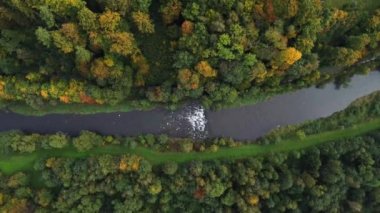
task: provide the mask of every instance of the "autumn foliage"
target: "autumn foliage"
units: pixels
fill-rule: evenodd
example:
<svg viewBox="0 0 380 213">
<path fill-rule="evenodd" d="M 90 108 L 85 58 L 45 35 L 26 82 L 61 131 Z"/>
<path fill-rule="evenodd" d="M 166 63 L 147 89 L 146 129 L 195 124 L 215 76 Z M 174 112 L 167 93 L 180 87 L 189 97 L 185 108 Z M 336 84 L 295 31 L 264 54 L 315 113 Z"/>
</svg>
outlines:
<svg viewBox="0 0 380 213">
<path fill-rule="evenodd" d="M 302 53 L 296 49 L 292 47 L 290 47 L 283 51 L 282 51 L 280 56 L 281 60 L 285 62 L 286 64 L 290 65 L 294 64 L 294 63 L 302 58 Z"/>
<path fill-rule="evenodd" d="M 195 72 L 194 74 L 190 69 L 180 69 L 178 73 L 178 77 L 179 81 L 183 87 L 184 86 L 187 89 L 193 90 L 198 88 L 199 86 L 199 74 L 198 76 Z"/>
<path fill-rule="evenodd" d="M 99 16 L 99 20 L 100 26 L 103 30 L 112 32 L 113 31 L 115 30 L 121 19 L 121 17 L 119 13 L 110 11 L 108 10 Z"/>
<path fill-rule="evenodd" d="M 119 162 L 119 167 L 118 165 L 119 170 L 123 172 L 138 171 L 140 164 L 141 157 L 134 155 L 130 156 L 125 156 L 121 157 L 121 158 Z"/>
<path fill-rule="evenodd" d="M 189 35 L 192 34 L 192 33 L 194 29 L 194 24 L 190 21 L 187 20 L 183 22 L 181 26 L 182 33 L 185 35 Z"/>
<path fill-rule="evenodd" d="M 205 77 L 215 77 L 216 75 L 216 70 L 211 67 L 207 61 L 200 61 L 196 66 L 195 68 L 199 73 Z"/>
<path fill-rule="evenodd" d="M 109 36 L 112 42 L 110 49 L 110 52 L 116 53 L 121 55 L 127 57 L 136 51 L 135 40 L 133 36 L 133 34 L 125 32 L 120 32 L 118 33 L 113 33 L 109 34 Z"/>
<path fill-rule="evenodd" d="M 150 18 L 149 14 L 141 12 L 142 11 L 136 11 L 138 12 L 133 12 L 132 15 L 133 20 L 139 31 L 143 33 L 154 33 L 154 26 L 151 19 Z"/>
<path fill-rule="evenodd" d="M 375 4 L 367 5 L 367 0 L 341 7 L 321 0 L 160 0 L 38 0 L 32 1 L 8 0 L 0 3 L 0 101 L 24 103 L 40 110 L 45 105 L 54 105 L 59 102 L 64 103 L 104 104 L 117 105 L 126 100 L 142 102 L 148 106 L 152 101 L 167 104 L 177 103 L 191 99 L 200 100 L 209 107 L 219 107 L 233 102 L 238 98 L 253 98 L 252 90 L 273 91 L 283 92 L 285 88 L 290 89 L 319 84 L 324 79 L 344 79 L 349 72 L 336 72 L 320 73 L 321 67 L 342 67 L 349 68 L 354 65 L 369 68 L 377 67 L 378 61 L 374 60 L 364 64 L 360 62 L 377 54 L 380 43 L 380 11 Z M 80 82 L 78 89 L 71 89 L 70 82 Z"/>
</svg>

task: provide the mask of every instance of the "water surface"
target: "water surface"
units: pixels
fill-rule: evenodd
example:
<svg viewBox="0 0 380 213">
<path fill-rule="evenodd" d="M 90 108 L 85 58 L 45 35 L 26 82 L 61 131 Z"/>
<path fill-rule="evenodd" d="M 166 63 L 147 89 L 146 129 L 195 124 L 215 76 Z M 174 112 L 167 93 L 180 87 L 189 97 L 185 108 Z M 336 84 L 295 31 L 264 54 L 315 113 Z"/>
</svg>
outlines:
<svg viewBox="0 0 380 213">
<path fill-rule="evenodd" d="M 174 112 L 160 108 L 149 111 L 135 111 L 124 113 L 103 113 L 91 115 L 55 114 L 41 117 L 25 116 L 8 112 L 0 112 L 0 131 L 19 129 L 27 132 L 50 133 L 60 131 L 76 135 L 82 130 L 92 130 L 103 134 L 126 135 L 131 136 L 146 133 L 159 134 L 164 133 L 176 137 L 193 137 L 197 138 L 208 137 L 219 137 L 224 136 L 239 139 L 255 139 L 265 134 L 272 129 L 283 125 L 294 124 L 309 120 L 328 116 L 335 112 L 343 109 L 351 102 L 359 97 L 369 94 L 380 89 L 380 72 L 373 72 L 366 76 L 354 76 L 348 86 L 344 88 L 337 89 L 334 84 L 328 84 L 323 89 L 311 88 L 304 89 L 294 92 L 276 96 L 267 101 L 255 105 L 218 111 L 205 111 L 200 105 L 190 104 Z"/>
</svg>

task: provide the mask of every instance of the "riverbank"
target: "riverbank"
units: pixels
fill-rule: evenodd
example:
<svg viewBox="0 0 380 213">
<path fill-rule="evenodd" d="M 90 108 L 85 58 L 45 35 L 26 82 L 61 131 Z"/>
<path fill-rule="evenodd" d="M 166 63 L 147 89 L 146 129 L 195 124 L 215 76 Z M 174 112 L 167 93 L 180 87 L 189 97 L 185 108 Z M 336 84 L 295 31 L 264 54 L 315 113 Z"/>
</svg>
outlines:
<svg viewBox="0 0 380 213">
<path fill-rule="evenodd" d="M 135 148 L 111 145 L 102 147 L 98 147 L 84 152 L 78 152 L 74 147 L 58 150 L 40 150 L 30 154 L 13 154 L 10 156 L 0 158 L 0 171 L 6 174 L 11 174 L 20 171 L 28 171 L 32 170 L 33 166 L 38 160 L 53 157 L 76 158 L 84 158 L 106 154 L 113 155 L 134 154 L 142 157 L 147 160 L 153 165 L 158 165 L 171 162 L 184 163 L 196 160 L 203 161 L 229 159 L 240 159 L 262 155 L 271 153 L 288 152 L 296 150 L 306 149 L 310 147 L 333 141 L 346 139 L 369 133 L 380 128 L 380 118 L 373 118 L 370 120 L 359 123 L 350 127 L 331 131 L 327 131 L 316 134 L 303 136 L 303 137 L 287 139 L 275 144 L 267 145 L 256 145 L 258 144 L 242 145 L 237 147 L 225 148 L 221 148 L 216 151 L 192 152 L 188 153 L 170 152 L 159 152 L 152 149 L 139 146 Z M 5 144 L 5 141 L 0 142 Z"/>
<path fill-rule="evenodd" d="M 212 138 L 229 137 L 239 140 L 254 140 L 265 135 L 270 131 L 281 126 L 299 124 L 307 121 L 329 116 L 335 112 L 343 110 L 353 101 L 358 98 L 369 94 L 380 89 L 380 72 L 372 72 L 368 75 L 354 76 L 349 84 L 339 89 L 332 83 L 326 85 L 322 88 L 308 88 L 280 95 L 274 96 L 268 100 L 252 105 L 219 110 L 207 110 L 197 103 L 187 104 L 174 111 L 168 110 L 163 107 L 145 111 L 134 111 L 126 113 L 119 112 L 115 113 L 103 113 L 83 115 L 73 114 L 55 114 L 43 116 L 26 116 L 9 112 L 0 112 L 0 131 L 7 131 L 15 129 L 31 133 L 50 134 L 60 131 L 72 135 L 78 135 L 81 130 L 93 131 L 103 135 L 136 136 L 143 134 L 164 134 L 176 138 Z M 199 126 L 197 122 L 191 122 L 194 117 L 199 117 L 204 125 Z M 200 118 L 198 109 L 203 109 Z"/>
<path fill-rule="evenodd" d="M 113 113 L 120 112 L 143 111 L 155 109 L 160 107 L 172 110 L 178 109 L 187 103 L 185 102 L 174 104 L 166 105 L 150 102 L 146 100 L 135 100 L 131 101 L 125 101 L 116 105 L 110 105 L 68 104 L 58 103 L 55 105 L 43 105 L 40 109 L 36 109 L 24 103 L 19 102 L 13 103 L 0 102 L 0 110 L 9 111 L 23 115 L 32 116 L 43 116 L 53 114 L 75 114 L 88 115 L 100 113 Z M 214 110 L 218 110 L 236 108 L 253 105 L 263 102 L 272 98 L 273 97 L 301 90 L 303 89 L 315 87 L 310 85 L 305 87 L 287 87 L 280 90 L 273 90 L 263 91 L 257 88 L 254 88 L 242 95 L 237 97 L 233 103 L 216 104 L 212 106 L 204 106 L 208 109 L 211 108 Z M 347 75 L 353 77 L 354 75 L 358 76 L 369 73 L 354 74 L 355 67 L 351 67 L 347 72 Z M 329 80 L 320 81 L 319 86 L 325 85 L 333 82 L 332 78 Z M 368 64 L 373 63 L 373 59 L 363 64 L 358 63 L 356 66 L 357 69 Z M 375 68 L 378 66 L 370 64 L 370 67 Z M 337 82 L 344 83 L 341 79 Z M 378 72 L 376 69 L 371 72 Z"/>
<path fill-rule="evenodd" d="M 104 136 L 92 132 L 84 131 L 78 136 L 71 136 L 59 133 L 47 135 L 27 134 L 17 131 L 0 133 L 0 179 L 2 183 L 0 210 L 16 209 L 20 205 L 33 209 L 45 209 L 49 212 L 63 212 L 67 209 L 94 210 L 93 204 L 97 202 L 96 211 L 114 212 L 127 209 L 142 211 L 149 208 L 149 212 L 159 209 L 163 211 L 169 210 L 199 212 L 205 209 L 226 209 L 244 211 L 248 210 L 268 212 L 273 211 L 298 210 L 305 212 L 312 210 L 324 212 L 330 209 L 364 209 L 373 212 L 380 204 L 378 197 L 379 176 L 380 130 L 380 91 L 359 99 L 343 111 L 335 113 L 329 117 L 307 122 L 301 125 L 284 127 L 272 132 L 260 140 L 252 141 L 248 144 L 225 138 L 200 140 L 171 138 L 165 136 L 141 135 L 136 137 Z M 352 195 L 360 191 L 366 195 L 362 200 L 352 199 Z M 353 206 L 344 205 L 346 201 L 355 202 Z M 325 204 L 331 197 L 340 199 Z M 315 194 L 322 189 L 323 195 Z M 28 191 L 27 198 L 21 193 Z M 285 198 L 274 201 L 277 196 Z M 88 202 L 91 206 L 83 206 Z M 212 205 L 207 200 L 213 200 Z"/>
<path fill-rule="evenodd" d="M 128 101 L 115 105 L 95 105 L 73 104 L 68 104 L 58 103 L 55 105 L 46 105 L 39 109 L 35 109 L 28 105 L 20 102 L 16 103 L 0 103 L 0 110 L 4 110 L 28 116 L 44 116 L 52 114 L 75 114 L 88 115 L 100 113 L 114 113 L 121 112 L 142 111 L 151 110 L 160 107 L 175 110 L 186 104 L 184 103 L 174 104 L 167 106 L 160 104 L 156 104 L 143 100 L 141 101 Z M 252 105 L 266 101 L 275 96 L 293 92 L 303 88 L 288 88 L 281 91 L 270 91 L 264 92 L 257 89 L 253 89 L 247 94 L 241 97 L 240 96 L 232 103 L 226 103 L 219 105 L 213 106 L 213 109 L 218 110 L 242 107 Z"/>
</svg>

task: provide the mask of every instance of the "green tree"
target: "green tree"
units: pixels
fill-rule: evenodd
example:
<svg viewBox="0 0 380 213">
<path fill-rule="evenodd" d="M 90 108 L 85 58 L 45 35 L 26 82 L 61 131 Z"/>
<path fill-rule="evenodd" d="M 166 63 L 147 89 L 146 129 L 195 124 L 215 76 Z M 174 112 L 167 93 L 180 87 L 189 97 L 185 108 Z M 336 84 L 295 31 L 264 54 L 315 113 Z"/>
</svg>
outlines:
<svg viewBox="0 0 380 213">
<path fill-rule="evenodd" d="M 226 188 L 224 184 L 219 181 L 216 181 L 212 183 L 206 185 L 206 189 L 209 196 L 213 198 L 215 198 L 219 197 L 225 192 Z"/>
<path fill-rule="evenodd" d="M 73 144 L 76 149 L 81 152 L 90 150 L 91 149 L 102 144 L 103 142 L 102 137 L 98 135 L 95 133 L 88 131 L 81 131 L 80 135 L 77 137 L 73 139 Z"/>
<path fill-rule="evenodd" d="M 187 153 L 191 152 L 193 149 L 193 142 L 189 140 L 184 140 L 180 142 L 181 151 Z"/>
<path fill-rule="evenodd" d="M 52 39 L 50 33 L 46 29 L 39 27 L 38 27 L 35 32 L 35 34 L 37 38 L 37 40 L 43 44 L 44 46 L 49 48 L 50 47 L 52 43 Z"/>
<path fill-rule="evenodd" d="M 48 139 L 50 147 L 59 149 L 63 148 L 67 146 L 69 142 L 69 140 L 68 136 L 62 133 L 59 133 L 52 135 L 48 137 Z"/>
<path fill-rule="evenodd" d="M 165 164 L 164 165 L 162 169 L 165 174 L 170 175 L 174 175 L 176 172 L 178 168 L 178 164 L 174 162 L 170 162 Z"/>
<path fill-rule="evenodd" d="M 89 31 L 96 31 L 99 25 L 97 21 L 97 17 L 95 13 L 94 13 L 90 10 L 88 8 L 84 7 L 79 11 L 77 15 L 79 22 L 79 24 L 84 30 Z"/>
<path fill-rule="evenodd" d="M 39 9 L 40 13 L 40 17 L 45 23 L 48 28 L 51 28 L 55 26 L 56 25 L 55 23 L 55 19 L 53 14 L 49 9 L 47 6 L 40 6 Z"/>
<path fill-rule="evenodd" d="M 78 46 L 74 49 L 76 49 L 75 55 L 76 57 L 76 61 L 79 63 L 86 63 L 90 62 L 92 57 L 92 53 L 88 50 L 80 46 Z"/>
</svg>

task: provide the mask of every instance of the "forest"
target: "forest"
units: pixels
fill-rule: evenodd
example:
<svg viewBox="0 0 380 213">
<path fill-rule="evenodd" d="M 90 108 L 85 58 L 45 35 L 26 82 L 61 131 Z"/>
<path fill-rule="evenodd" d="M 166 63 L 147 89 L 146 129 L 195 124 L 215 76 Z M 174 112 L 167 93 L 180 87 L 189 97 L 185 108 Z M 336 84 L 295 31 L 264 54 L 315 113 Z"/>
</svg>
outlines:
<svg viewBox="0 0 380 213">
<path fill-rule="evenodd" d="M 47 107 L 57 107 L 77 104 L 85 110 L 93 106 L 104 106 L 110 110 L 114 106 L 126 104 L 136 109 L 143 109 L 156 104 L 174 107 L 188 100 L 198 100 L 206 107 L 219 108 L 246 100 L 253 103 L 261 97 L 314 85 L 322 85 L 329 81 L 345 82 L 353 73 L 367 73 L 379 65 L 378 50 L 380 39 L 380 4 L 376 1 L 266 0 L 162 0 L 158 1 L 144 0 L 37 0 L 33 1 L 3 0 L 0 4 L 0 106 L 4 107 L 10 104 L 19 104 L 42 110 Z"/>
<path fill-rule="evenodd" d="M 71 136 L 61 133 L 47 135 L 24 133 L 19 131 L 1 132 L 0 140 L 0 212 L 67 212 L 67 208 L 74 212 L 185 212 L 306 212 L 310 211 L 329 212 L 375 212 L 380 209 L 380 130 L 380 91 L 353 102 L 347 109 L 331 116 L 302 124 L 279 129 L 260 139 L 250 143 L 226 138 L 197 140 L 170 138 L 165 135 L 143 135 L 136 137 L 127 137 L 103 135 L 83 130 L 79 136 Z"/>
<path fill-rule="evenodd" d="M 380 1 L 330 0 L 90 0 L 0 0 L 0 108 L 15 109 L 24 113 L 31 111 L 85 113 L 125 111 L 163 106 L 173 109 L 188 101 L 200 102 L 206 109 L 219 109 L 230 106 L 255 103 L 273 95 L 313 86 L 321 87 L 330 82 L 343 85 L 355 74 L 366 74 L 380 67 Z M 240 141 L 225 137 L 197 139 L 148 134 L 135 136 L 117 135 L 102 135 L 96 132 L 83 130 L 78 135 L 61 132 L 46 134 L 17 130 L 0 132 L 0 213 L 101 212 L 373 212 L 380 212 L 380 91 L 352 102 L 346 109 L 330 116 L 296 125 L 279 127 L 255 141 Z"/>
</svg>

